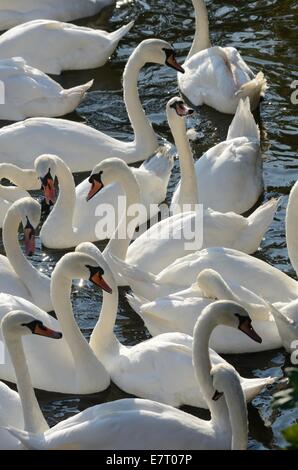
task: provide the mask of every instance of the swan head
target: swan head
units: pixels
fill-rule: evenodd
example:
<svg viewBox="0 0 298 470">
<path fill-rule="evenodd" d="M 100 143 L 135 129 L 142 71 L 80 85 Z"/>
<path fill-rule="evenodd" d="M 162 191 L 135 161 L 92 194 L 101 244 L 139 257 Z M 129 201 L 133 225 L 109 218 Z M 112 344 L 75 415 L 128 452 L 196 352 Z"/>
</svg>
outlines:
<svg viewBox="0 0 298 470">
<path fill-rule="evenodd" d="M 10 208 L 8 212 L 14 212 L 18 214 L 20 218 L 23 227 L 25 248 L 26 255 L 30 256 L 34 254 L 35 250 L 35 232 L 39 224 L 41 215 L 41 207 L 39 203 L 30 197 L 26 197 L 16 201 Z"/>
<path fill-rule="evenodd" d="M 219 325 L 223 325 L 231 327 L 237 329 L 245 334 L 258 343 L 262 343 L 262 339 L 256 332 L 252 326 L 252 321 L 247 311 L 237 302 L 224 300 L 220 300 L 213 303 L 205 308 L 199 318 L 195 327 L 195 331 L 199 326 L 200 320 L 207 319 L 214 322 L 214 326 Z"/>
<path fill-rule="evenodd" d="M 118 158 L 109 158 L 96 165 L 92 171 L 88 181 L 92 185 L 87 196 L 87 201 L 91 200 L 93 197 L 105 187 L 116 182 L 120 182 L 127 178 L 127 177 L 132 178 L 132 171 L 124 161 Z"/>
<path fill-rule="evenodd" d="M 76 251 L 78 252 L 70 253 L 63 256 L 57 264 L 53 272 L 53 276 L 59 271 L 63 272 L 63 276 L 70 280 L 77 279 L 81 279 L 92 282 L 95 285 L 100 288 L 104 291 L 110 294 L 113 292 L 111 288 L 105 279 L 105 267 L 103 263 L 99 263 L 94 257 L 88 254 Z"/>
<path fill-rule="evenodd" d="M 229 289 L 221 275 L 216 271 L 212 269 L 203 269 L 198 275 L 196 280 L 196 284 L 199 288 L 206 298 L 221 299 L 224 295 L 224 291 Z M 230 294 L 227 298 L 225 299 L 230 299 Z"/>
<path fill-rule="evenodd" d="M 34 164 L 37 175 L 40 180 L 42 188 L 46 202 L 46 204 L 51 205 L 55 204 L 56 196 L 55 181 L 57 170 L 57 157 L 54 155 L 41 155 L 36 159 Z"/>
<path fill-rule="evenodd" d="M 172 97 L 168 102 L 166 106 L 166 110 L 168 121 L 173 120 L 177 120 L 193 114 L 195 112 L 193 109 L 188 107 L 185 102 L 180 98 L 182 97 Z"/>
<path fill-rule="evenodd" d="M 155 63 L 161 65 L 166 65 L 182 73 L 186 73 L 183 68 L 177 61 L 176 58 L 176 54 L 174 48 L 167 42 L 163 40 L 157 39 L 148 39 L 141 42 L 135 51 L 140 53 L 145 63 Z"/>
<path fill-rule="evenodd" d="M 15 310 L 8 313 L 4 316 L 2 321 L 1 326 L 4 336 L 9 335 L 14 335 L 25 336 L 33 334 L 35 335 L 58 339 L 62 338 L 62 333 L 53 330 L 44 325 L 44 323 L 31 314 L 28 314 L 27 312 L 19 310 Z"/>
<path fill-rule="evenodd" d="M 215 401 L 219 400 L 222 396 L 228 394 L 233 395 L 236 391 L 243 396 L 243 392 L 241 387 L 239 375 L 235 369 L 230 364 L 226 363 L 221 363 L 214 366 L 210 372 L 212 379 L 215 392 L 212 399 Z M 245 402 L 243 397 L 243 404 Z"/>
</svg>

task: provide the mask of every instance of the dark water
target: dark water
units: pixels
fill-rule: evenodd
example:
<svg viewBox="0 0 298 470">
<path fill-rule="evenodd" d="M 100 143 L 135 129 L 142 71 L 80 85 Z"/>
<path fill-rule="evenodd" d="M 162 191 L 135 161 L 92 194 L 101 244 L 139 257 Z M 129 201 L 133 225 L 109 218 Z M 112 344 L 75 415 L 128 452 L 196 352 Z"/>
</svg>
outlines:
<svg viewBox="0 0 298 470">
<path fill-rule="evenodd" d="M 288 274 L 295 276 L 288 259 L 285 239 L 284 220 L 288 194 L 298 175 L 296 155 L 297 145 L 297 105 L 291 104 L 291 83 L 298 78 L 297 55 L 297 18 L 298 2 L 293 0 L 239 0 L 222 2 L 218 0 L 208 2 L 211 24 L 211 36 L 213 44 L 235 46 L 240 50 L 244 58 L 254 71 L 264 70 L 270 86 L 258 117 L 263 137 L 265 191 L 263 199 L 282 196 L 278 212 L 257 256 L 276 266 Z M 66 88 L 95 78 L 94 88 L 72 118 L 81 120 L 120 139 L 130 140 L 131 130 L 122 100 L 121 77 L 125 63 L 132 50 L 141 40 L 155 36 L 169 41 L 174 44 L 182 62 L 187 54 L 194 34 L 193 8 L 190 0 L 137 0 L 133 1 L 120 1 L 108 21 L 108 15 L 78 22 L 79 24 L 113 30 L 134 18 L 136 26 L 122 42 L 111 62 L 97 70 L 65 73 L 59 80 Z M 141 72 L 139 89 L 145 109 L 160 137 L 172 142 L 164 111 L 167 100 L 177 94 L 176 73 L 167 67 L 148 66 Z M 298 418 L 298 410 L 280 411 L 270 409 L 271 389 L 258 396 L 249 407 L 249 420 L 250 426 L 249 447 L 254 449 L 275 448 L 283 444 L 279 431 Z M 96 403 L 126 397 L 124 393 L 113 386 L 101 394 L 81 397 L 61 396 L 39 392 L 38 396 L 50 426 Z M 198 157 L 211 146 L 224 139 L 231 119 L 203 107 L 188 125 L 197 131 L 197 138 L 193 145 L 194 154 Z M 229 357 L 241 374 L 248 377 L 270 375 L 283 377 L 284 367 L 289 366 L 289 360 L 281 350 L 259 354 Z M 101 294 L 88 286 L 81 288 L 75 285 L 74 306 L 78 322 L 85 335 L 89 337 L 101 307 Z M 120 304 L 116 332 L 121 341 L 127 345 L 137 343 L 148 336 L 142 322 L 130 308 L 124 297 L 125 291 L 121 290 Z M 34 259 L 49 274 L 61 255 L 39 249 Z M 170 187 L 169 196 L 179 175 L 176 164 Z M 208 413 L 195 410 L 188 410 L 202 417 L 208 417 Z M 85 175 L 78 175 L 75 179 L 80 182 Z M 285 385 L 279 384 L 274 390 Z"/>
</svg>

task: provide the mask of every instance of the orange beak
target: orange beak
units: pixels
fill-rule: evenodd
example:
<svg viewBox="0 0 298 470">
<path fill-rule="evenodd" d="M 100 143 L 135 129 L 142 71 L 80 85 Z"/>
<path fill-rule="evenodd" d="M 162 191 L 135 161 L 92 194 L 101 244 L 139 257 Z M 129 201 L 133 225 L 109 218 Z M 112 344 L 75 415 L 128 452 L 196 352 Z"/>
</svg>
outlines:
<svg viewBox="0 0 298 470">
<path fill-rule="evenodd" d="M 34 227 L 24 228 L 24 238 L 25 248 L 25 252 L 27 256 L 32 256 L 35 252 L 35 230 L 32 228 Z"/>
<path fill-rule="evenodd" d="M 99 287 L 104 291 L 110 294 L 112 294 L 112 290 L 102 277 L 99 272 L 96 273 L 90 277 L 90 281 L 92 282 Z"/>
<path fill-rule="evenodd" d="M 166 64 L 172 68 L 173 68 L 178 71 L 184 74 L 186 72 L 180 64 L 179 65 L 175 57 L 174 53 L 173 53 L 169 55 L 166 61 Z"/>
<path fill-rule="evenodd" d="M 45 195 L 46 202 L 48 205 L 53 204 L 55 203 L 56 199 L 56 190 L 54 184 L 54 182 L 52 178 L 48 178 L 45 183 L 45 185 L 43 182 L 44 197 Z"/>
<path fill-rule="evenodd" d="M 96 180 L 93 180 L 91 184 L 91 189 L 90 189 L 88 194 L 86 200 L 89 201 L 103 188 L 103 184 L 100 182 Z"/>
<path fill-rule="evenodd" d="M 62 337 L 62 333 L 60 332 L 58 332 L 44 326 L 41 326 L 37 324 L 35 328 L 33 333 L 36 335 L 40 336 L 47 337 L 55 339 L 61 339 Z"/>
</svg>

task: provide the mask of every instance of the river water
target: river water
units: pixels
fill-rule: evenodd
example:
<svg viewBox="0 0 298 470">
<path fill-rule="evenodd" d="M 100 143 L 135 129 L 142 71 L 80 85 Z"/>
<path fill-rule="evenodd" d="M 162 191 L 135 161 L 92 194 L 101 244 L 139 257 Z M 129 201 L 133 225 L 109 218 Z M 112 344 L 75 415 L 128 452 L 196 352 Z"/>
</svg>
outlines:
<svg viewBox="0 0 298 470">
<path fill-rule="evenodd" d="M 265 189 L 262 201 L 275 197 L 282 197 L 273 223 L 256 255 L 290 275 L 296 277 L 287 255 L 284 223 L 288 194 L 298 176 L 297 151 L 297 105 L 291 103 L 291 83 L 298 78 L 297 55 L 296 51 L 298 2 L 294 0 L 237 0 L 224 2 L 217 0 L 208 2 L 212 44 L 236 46 L 253 71 L 264 70 L 270 86 L 258 117 L 262 135 Z M 132 132 L 122 99 L 121 78 L 126 61 L 132 51 L 141 40 L 153 37 L 164 39 L 172 43 L 178 51 L 178 58 L 182 64 L 190 47 L 194 33 L 194 15 L 191 0 L 143 0 L 117 2 L 116 9 L 98 17 L 79 21 L 80 25 L 102 28 L 111 31 L 134 19 L 135 26 L 123 41 L 109 63 L 96 70 L 64 73 L 58 80 L 67 88 L 95 78 L 94 86 L 76 113 L 68 118 L 84 121 L 89 125 L 123 140 L 130 140 Z M 285 386 L 282 382 L 270 390 L 265 391 L 249 405 L 249 449 L 276 448 L 283 445 L 280 430 L 298 419 L 298 410 L 271 410 L 270 403 L 272 392 Z M 148 66 L 140 74 L 139 89 L 145 110 L 161 140 L 173 142 L 165 116 L 165 106 L 168 99 L 178 93 L 175 71 L 166 67 Z M 79 397 L 56 395 L 38 391 L 38 397 L 50 426 L 88 407 L 98 403 L 126 397 L 116 386 L 112 385 L 108 390 L 100 394 Z M 207 149 L 225 138 L 231 118 L 203 107 L 189 122 L 189 127 L 196 130 L 196 139 L 192 143 L 194 155 L 198 158 Z M 284 368 L 290 365 L 289 359 L 282 349 L 261 354 L 234 356 L 228 358 L 242 375 L 247 377 L 272 375 L 283 378 Z M 80 287 L 76 285 L 74 289 L 74 306 L 77 320 L 84 334 L 89 337 L 101 306 L 101 294 L 90 286 Z M 121 288 L 120 303 L 116 331 L 120 341 L 127 345 L 133 345 L 149 336 L 142 322 L 125 301 L 125 290 Z M 39 245 L 33 261 L 49 274 L 62 253 L 48 252 Z M 178 164 L 176 160 L 169 188 L 169 199 L 179 176 Z M 188 411 L 202 417 L 209 417 L 206 411 L 184 408 Z M 76 181 L 80 182 L 86 175 L 76 175 Z"/>
</svg>

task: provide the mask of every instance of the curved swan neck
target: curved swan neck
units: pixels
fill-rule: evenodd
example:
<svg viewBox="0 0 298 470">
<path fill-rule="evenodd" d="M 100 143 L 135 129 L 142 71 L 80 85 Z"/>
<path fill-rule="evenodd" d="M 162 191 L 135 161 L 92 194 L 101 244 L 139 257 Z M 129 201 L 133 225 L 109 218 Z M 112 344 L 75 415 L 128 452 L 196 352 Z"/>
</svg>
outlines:
<svg viewBox="0 0 298 470">
<path fill-rule="evenodd" d="M 215 391 L 210 373 L 211 369 L 211 365 L 209 349 L 209 345 L 210 337 L 214 328 L 218 325 L 218 308 L 212 304 L 204 309 L 197 322 L 194 330 L 193 345 L 193 359 L 196 376 L 209 409 L 211 413 L 211 417 L 214 423 L 220 423 L 227 428 L 229 422 L 229 418 L 227 406 L 225 400 L 216 401 L 212 400 Z"/>
<path fill-rule="evenodd" d="M 23 253 L 19 244 L 18 235 L 18 229 L 21 222 L 20 217 L 17 213 L 16 210 L 10 209 L 6 215 L 3 226 L 3 242 L 6 254 L 7 257 L 14 270 L 25 285 L 34 298 L 32 294 L 36 288 L 36 283 L 41 274 L 38 271 L 28 260 Z"/>
<path fill-rule="evenodd" d="M 65 276 L 63 270 L 63 262 L 59 266 L 57 265 L 52 275 L 51 290 L 51 295 L 53 306 L 62 330 L 63 336 L 69 347 L 72 354 L 76 372 L 81 378 L 83 381 L 84 377 L 84 370 L 88 374 L 91 368 L 94 367 L 94 373 L 98 374 L 102 372 L 102 374 L 106 375 L 106 371 L 99 361 L 96 358 L 88 343 L 81 332 L 77 325 L 74 317 L 70 298 L 71 294 L 71 290 L 72 280 Z M 86 364 L 88 364 L 88 370 L 86 370 Z"/>
<path fill-rule="evenodd" d="M 209 26 L 208 13 L 206 5 L 204 0 L 192 0 L 195 12 L 195 19 L 196 23 L 195 28 L 195 34 L 193 42 L 191 48 L 187 57 L 188 60 L 197 53 L 210 47 Z"/>
<path fill-rule="evenodd" d="M 124 213 L 121 217 L 118 225 L 108 244 L 103 252 L 104 256 L 107 253 L 111 253 L 121 259 L 125 259 L 126 255 L 131 239 L 128 235 L 127 231 L 130 226 L 134 229 L 136 228 L 136 224 L 134 225 L 135 214 L 133 215 L 128 215 L 128 212 L 132 205 L 141 203 L 140 188 L 135 176 L 129 167 L 124 171 L 119 171 L 115 180 L 123 187 L 125 196 L 121 200 L 124 206 L 123 211 Z"/>
<path fill-rule="evenodd" d="M 49 429 L 49 427 L 42 413 L 35 395 L 30 376 L 25 356 L 21 337 L 9 334 L 7 334 L 3 331 L 7 347 L 15 370 L 16 380 L 18 390 L 22 405 L 24 420 L 24 430 L 28 432 L 37 433 L 42 433 Z"/>
<path fill-rule="evenodd" d="M 103 299 L 101 311 L 97 322 L 90 337 L 90 346 L 98 358 L 101 358 L 102 352 L 106 353 L 115 354 L 119 348 L 120 344 L 114 332 L 114 328 L 116 321 L 118 306 L 118 300 L 119 298 L 118 289 L 112 274 L 107 274 L 105 271 L 105 280 L 112 289 L 112 294 L 109 294 L 103 291 Z"/>
<path fill-rule="evenodd" d="M 186 127 L 184 119 L 177 117 L 169 119 L 169 123 L 176 147 L 179 159 L 181 176 L 180 185 L 180 191 L 178 203 L 181 207 L 184 205 L 194 205 L 198 204 L 198 188 L 192 152 L 186 131 Z"/>
<path fill-rule="evenodd" d="M 298 182 L 296 182 L 291 191 L 288 202 L 286 213 L 286 222 L 285 220 L 286 228 L 286 236 L 288 252 L 290 260 L 292 265 L 295 270 L 297 277 L 298 275 L 298 239 L 297 235 L 298 229 L 297 225 L 298 201 Z"/>
<path fill-rule="evenodd" d="M 40 188 L 40 186 L 35 170 L 25 170 L 20 168 L 15 165 L 6 163 L 0 165 L 0 182 L 4 177 L 10 181 L 18 187 L 11 186 L 4 186 L 0 183 L 0 197 L 11 202 L 15 202 L 20 196 L 20 191 L 19 187 L 24 189 L 24 196 L 26 195 L 25 190 L 38 189 Z"/>
<path fill-rule="evenodd" d="M 75 184 L 73 176 L 69 168 L 60 158 L 55 158 L 56 166 L 56 174 L 59 186 L 59 192 L 57 200 L 50 214 L 44 224 L 42 230 L 48 226 L 51 227 L 59 226 L 59 231 L 62 230 L 65 232 L 71 231 L 73 235 L 73 217 L 76 199 Z"/>
<path fill-rule="evenodd" d="M 124 100 L 129 118 L 133 129 L 135 137 L 134 139 L 136 147 L 140 147 L 144 150 L 148 147 L 147 152 L 149 156 L 155 151 L 158 145 L 157 138 L 153 129 L 152 125 L 146 116 L 139 97 L 138 88 L 138 79 L 141 68 L 146 64 L 142 56 L 142 50 L 141 46 L 138 46 L 131 55 L 127 62 L 124 72 L 123 77 Z"/>
<path fill-rule="evenodd" d="M 225 399 L 229 413 L 229 417 L 231 425 L 232 433 L 232 446 L 231 450 L 246 450 L 248 441 L 248 423 L 246 402 L 244 396 L 240 383 L 238 383 L 237 386 L 233 386 L 231 391 L 229 393 L 225 393 Z"/>
</svg>

